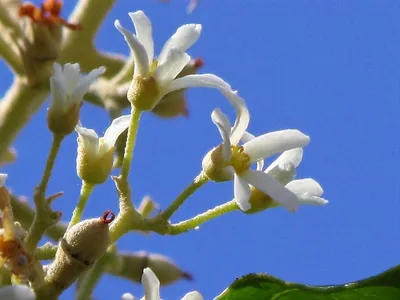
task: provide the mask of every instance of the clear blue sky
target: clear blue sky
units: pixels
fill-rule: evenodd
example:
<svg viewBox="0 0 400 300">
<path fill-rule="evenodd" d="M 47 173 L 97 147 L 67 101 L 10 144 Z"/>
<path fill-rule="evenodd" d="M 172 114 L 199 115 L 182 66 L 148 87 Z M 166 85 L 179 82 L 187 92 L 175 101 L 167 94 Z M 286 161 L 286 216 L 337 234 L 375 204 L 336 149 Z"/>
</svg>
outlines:
<svg viewBox="0 0 400 300">
<path fill-rule="evenodd" d="M 164 41 L 183 23 L 201 23 L 204 29 L 200 40 L 189 52 L 193 57 L 202 56 L 205 62 L 204 72 L 212 72 L 224 78 L 246 99 L 251 115 L 250 131 L 258 135 L 269 131 L 296 127 L 311 136 L 311 143 L 305 150 L 303 162 L 298 170 L 298 178 L 312 177 L 320 182 L 330 203 L 324 207 L 301 207 L 294 215 L 280 208 L 249 216 L 236 212 L 205 224 L 197 231 L 175 237 L 151 236 L 128 234 L 118 242 L 119 249 L 135 251 L 145 250 L 170 256 L 183 268 L 195 274 L 195 281 L 179 283 L 162 289 L 162 299 L 175 300 L 190 290 L 198 289 L 207 300 L 218 294 L 237 277 L 250 272 L 267 272 L 287 280 L 313 284 L 338 284 L 372 275 L 400 263 L 399 132 L 400 26 L 400 5 L 398 1 L 356 0 L 352 1 L 304 0 L 281 1 L 259 0 L 202 0 L 192 15 L 185 14 L 187 1 L 179 0 L 166 4 L 151 0 L 119 0 L 106 20 L 97 41 L 99 48 L 127 54 L 128 48 L 120 33 L 113 26 L 114 19 L 119 18 L 124 26 L 133 29 L 127 13 L 141 8 L 153 20 L 156 49 L 160 50 Z M 233 111 L 217 91 L 197 89 L 189 91 L 190 117 L 165 122 L 148 114 L 142 119 L 131 179 L 135 204 L 146 194 L 150 194 L 164 208 L 199 172 L 203 155 L 221 139 L 209 116 L 213 109 L 219 107 L 233 118 Z M 42 172 L 51 137 L 46 129 L 45 114 L 46 103 L 15 143 L 19 156 L 18 164 L 2 169 L 10 174 L 9 186 L 19 194 L 30 195 Z M 69 219 L 79 193 L 80 183 L 75 173 L 76 137 L 73 133 L 64 144 L 49 187 L 49 193 L 63 190 L 66 195 L 55 203 L 55 208 L 63 210 L 65 219 Z M 233 194 L 232 183 L 219 184 L 209 183 L 199 192 L 173 217 L 173 221 L 180 221 L 231 199 Z M 96 299 L 117 299 L 125 291 L 142 297 L 141 286 L 105 275 L 95 293 Z M 111 180 L 103 186 L 97 187 L 84 217 L 96 217 L 109 207 L 117 211 L 117 197 Z M 102 133 L 109 124 L 106 113 L 88 104 L 83 107 L 82 122 Z M 0 87 L 3 92 L 11 81 L 11 76 L 2 65 Z M 67 10 L 71 9 L 75 1 L 68 1 Z M 70 299 L 72 294 L 67 294 L 61 299 Z"/>
</svg>

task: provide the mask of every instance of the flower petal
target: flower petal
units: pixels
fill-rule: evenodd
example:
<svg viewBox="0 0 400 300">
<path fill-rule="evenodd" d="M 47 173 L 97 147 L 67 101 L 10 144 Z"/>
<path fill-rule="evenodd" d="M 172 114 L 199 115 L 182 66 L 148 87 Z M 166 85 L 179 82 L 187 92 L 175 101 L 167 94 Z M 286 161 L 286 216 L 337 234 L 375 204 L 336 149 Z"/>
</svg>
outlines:
<svg viewBox="0 0 400 300">
<path fill-rule="evenodd" d="M 114 146 L 116 141 L 118 138 L 129 126 L 131 118 L 131 115 L 125 115 L 117 118 L 113 120 L 111 124 L 104 134 L 104 138 L 105 152 L 107 152 L 110 148 Z"/>
<path fill-rule="evenodd" d="M 150 64 L 148 59 L 148 55 L 145 48 L 142 44 L 137 37 L 128 30 L 121 26 L 119 19 L 114 22 L 115 27 L 122 33 L 132 52 L 134 57 L 134 76 L 147 76 L 149 72 Z"/>
<path fill-rule="evenodd" d="M 249 186 L 247 182 L 240 176 L 238 176 L 235 172 L 234 179 L 234 198 L 239 207 L 242 211 L 246 211 L 250 209 L 251 207 L 249 200 L 251 193 L 250 187 Z"/>
<path fill-rule="evenodd" d="M 175 34 L 171 36 L 171 38 L 165 43 L 163 48 L 160 53 L 159 60 L 163 60 L 166 55 L 172 48 L 176 48 L 184 52 L 192 46 L 198 39 L 200 35 L 202 28 L 201 24 L 187 24 L 178 28 Z"/>
<path fill-rule="evenodd" d="M 235 109 L 237 117 L 235 121 L 234 125 L 231 131 L 231 136 L 230 140 L 232 145 L 237 145 L 245 133 L 247 129 L 250 119 L 249 112 L 245 103 L 244 99 L 239 96 L 236 91 L 228 90 L 221 90 L 221 93 L 225 96 Z"/>
<path fill-rule="evenodd" d="M 176 48 L 172 48 L 166 55 L 163 60 L 159 60 L 159 64 L 156 69 L 154 73 L 154 77 L 159 85 L 161 95 L 164 96 L 164 88 L 168 89 L 168 85 L 173 81 L 191 59 L 189 55 Z"/>
<path fill-rule="evenodd" d="M 8 286 L 0 288 L 0 299 L 15 300 L 35 300 L 36 298 L 35 294 L 32 289 L 25 285 L 16 285 L 12 286 Z"/>
<path fill-rule="evenodd" d="M 304 193 L 297 196 L 300 203 L 301 204 L 320 205 L 325 205 L 329 203 L 329 201 L 323 198 L 309 194 L 310 193 Z"/>
<path fill-rule="evenodd" d="M 302 179 L 294 180 L 290 182 L 285 187 L 297 195 L 304 194 L 302 193 L 307 193 L 311 195 L 320 197 L 323 193 L 323 189 L 322 188 L 318 182 L 311 178 L 304 178 L 306 179 Z"/>
<path fill-rule="evenodd" d="M 180 300 L 203 300 L 203 298 L 201 294 L 197 291 L 193 291 L 188 293 Z"/>
<path fill-rule="evenodd" d="M 4 186 L 6 181 L 8 177 L 8 174 L 2 173 L 0 173 L 0 187 L 3 187 Z"/>
<path fill-rule="evenodd" d="M 154 55 L 154 43 L 152 33 L 152 25 L 150 20 L 143 11 L 140 10 L 133 13 L 128 13 L 134 25 L 137 37 L 145 49 L 148 57 L 149 64 L 153 63 Z"/>
<path fill-rule="evenodd" d="M 78 63 L 73 64 L 69 63 L 66 63 L 63 68 L 63 73 L 65 88 L 67 94 L 71 94 L 75 89 L 81 80 L 80 67 Z"/>
<path fill-rule="evenodd" d="M 98 155 L 99 147 L 99 140 L 98 136 L 94 130 L 86 128 L 81 126 L 81 124 L 78 124 L 75 128 L 79 136 L 80 140 L 83 144 L 83 146 L 87 154 L 92 156 L 96 156 Z"/>
<path fill-rule="evenodd" d="M 260 171 L 249 170 L 242 174 L 241 173 L 241 177 L 254 187 L 263 192 L 267 195 L 270 196 L 273 200 L 282 205 L 291 211 L 295 211 L 299 203 L 297 196 L 286 188 L 275 179 L 267 174 Z"/>
<path fill-rule="evenodd" d="M 296 173 L 296 169 L 292 163 L 290 162 L 285 162 L 287 163 L 277 165 L 272 169 L 268 170 L 268 172 L 265 171 L 266 174 L 273 177 L 280 183 L 283 185 L 285 185 L 292 181 L 295 177 Z"/>
<path fill-rule="evenodd" d="M 145 297 L 146 300 L 158 300 L 160 299 L 160 295 L 159 291 L 160 287 L 160 282 L 154 273 L 151 269 L 147 267 L 143 271 L 142 279 L 142 283 L 144 287 Z"/>
<path fill-rule="evenodd" d="M 269 165 L 265 171 L 267 173 L 278 165 L 282 165 L 283 166 L 287 164 L 287 163 L 291 163 L 296 169 L 302 160 L 304 150 L 301 148 L 293 148 L 295 149 L 288 150 L 283 152 L 274 162 Z"/>
<path fill-rule="evenodd" d="M 83 76 L 80 82 L 76 88 L 71 95 L 71 103 L 78 104 L 81 102 L 84 96 L 87 92 L 91 84 L 100 76 L 106 71 L 105 67 L 102 66 L 93 70 L 88 74 Z"/>
<path fill-rule="evenodd" d="M 255 139 L 255 136 L 246 131 L 243 135 L 240 142 L 245 143 L 251 140 Z M 263 169 L 264 165 L 264 160 L 262 159 L 258 161 L 257 162 L 257 170 L 260 171 Z"/>
<path fill-rule="evenodd" d="M 221 90 L 221 89 L 228 90 L 232 90 L 229 84 L 219 77 L 213 74 L 194 74 L 190 75 L 175 79 L 170 85 L 166 93 L 172 92 L 173 91 L 187 88 L 192 87 L 198 87 L 215 88 Z"/>
<path fill-rule="evenodd" d="M 66 102 L 66 95 L 62 82 L 55 76 L 51 76 L 50 81 L 51 97 L 50 110 L 60 113 L 64 112 L 69 104 L 69 103 Z"/>
<path fill-rule="evenodd" d="M 121 300 L 136 300 L 136 299 L 133 295 L 129 293 L 126 293 L 122 295 Z"/>
<path fill-rule="evenodd" d="M 308 145 L 310 138 L 306 135 L 297 130 L 283 130 L 279 131 L 272 132 L 259 136 L 243 145 L 245 152 L 250 156 L 252 163 L 262 158 L 266 158 L 275 154 L 291 149 L 301 147 Z"/>
<path fill-rule="evenodd" d="M 230 141 L 230 136 L 229 138 L 231 128 L 230 123 L 228 119 L 225 114 L 220 111 L 221 110 L 217 108 L 212 112 L 211 116 L 212 120 L 217 127 L 223 140 L 222 149 L 223 158 L 225 162 L 226 162 L 230 161 L 232 154 L 231 146 Z"/>
</svg>

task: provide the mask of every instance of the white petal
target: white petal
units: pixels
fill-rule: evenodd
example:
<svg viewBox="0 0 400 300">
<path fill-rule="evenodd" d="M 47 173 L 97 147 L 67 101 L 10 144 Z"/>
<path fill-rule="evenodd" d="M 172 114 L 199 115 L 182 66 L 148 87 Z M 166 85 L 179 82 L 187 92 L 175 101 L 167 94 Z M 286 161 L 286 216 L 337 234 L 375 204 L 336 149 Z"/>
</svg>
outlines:
<svg viewBox="0 0 400 300">
<path fill-rule="evenodd" d="M 293 165 L 296 169 L 300 163 L 301 163 L 303 155 L 303 151 L 304 152 L 302 148 L 293 148 L 295 149 L 288 150 L 283 152 L 265 171 L 267 173 L 278 165 L 284 165 L 288 163 L 294 164 Z"/>
<path fill-rule="evenodd" d="M 145 268 L 143 272 L 142 279 L 142 283 L 144 287 L 145 293 L 145 299 L 148 300 L 159 300 L 160 298 L 159 290 L 160 286 L 160 282 L 154 273 L 150 268 Z"/>
<path fill-rule="evenodd" d="M 178 49 L 172 48 L 167 54 L 164 59 L 159 61 L 159 64 L 156 69 L 154 73 L 154 77 L 160 86 L 162 96 L 165 95 L 163 89 L 168 89 L 167 85 L 168 86 L 176 77 L 182 70 L 190 60 L 190 56 Z"/>
<path fill-rule="evenodd" d="M 203 298 L 201 294 L 197 291 L 193 291 L 188 293 L 180 300 L 203 300 Z"/>
<path fill-rule="evenodd" d="M 94 130 L 83 127 L 79 125 L 78 125 L 74 128 L 77 132 L 87 154 L 92 156 L 96 156 L 98 155 L 99 147 L 99 140 L 98 136 Z"/>
<path fill-rule="evenodd" d="M 143 11 L 140 10 L 133 13 L 128 13 L 134 25 L 137 37 L 145 49 L 148 57 L 148 62 L 151 64 L 154 58 L 154 43 L 152 33 L 152 26 L 151 22 L 148 18 Z"/>
<path fill-rule="evenodd" d="M 220 89 L 231 90 L 231 86 L 219 77 L 213 74 L 192 74 L 194 75 L 189 75 L 179 78 L 175 79 L 170 85 L 168 89 L 167 93 L 177 90 L 183 89 L 191 87 L 203 87 Z"/>
<path fill-rule="evenodd" d="M 63 86 L 61 87 L 65 88 L 63 84 L 64 84 L 64 77 L 62 72 L 62 68 L 60 64 L 56 63 L 54 63 L 53 66 L 54 71 L 53 76 L 61 82 Z"/>
<path fill-rule="evenodd" d="M 0 187 L 3 187 L 4 186 L 6 181 L 8 177 L 8 174 L 2 173 L 0 173 Z"/>
<path fill-rule="evenodd" d="M 264 172 L 270 176 L 274 177 L 277 181 L 283 185 L 287 184 L 293 180 L 296 174 L 296 169 L 292 163 L 290 162 L 285 162 L 287 163 L 276 165 L 273 169 L 269 169 L 268 172 Z"/>
<path fill-rule="evenodd" d="M 297 196 L 282 185 L 276 180 L 274 178 L 263 172 L 257 171 L 249 170 L 242 174 L 241 173 L 241 177 L 256 188 L 263 192 L 272 198 L 273 200 L 282 205 L 291 211 L 295 211 L 299 203 Z"/>
<path fill-rule="evenodd" d="M 245 143 L 251 140 L 255 139 L 255 136 L 246 131 L 243 135 L 240 142 Z M 264 165 L 264 159 L 260 159 L 262 160 L 257 161 L 257 170 L 261 171 L 263 169 Z"/>
<path fill-rule="evenodd" d="M 248 142 L 243 145 L 245 152 L 250 156 L 252 163 L 262 158 L 266 158 L 275 154 L 291 149 L 301 147 L 308 145 L 310 138 L 306 135 L 297 130 L 282 130 L 268 133 L 260 136 Z"/>
<path fill-rule="evenodd" d="M 134 74 L 137 76 L 147 76 L 149 72 L 150 64 L 148 59 L 148 55 L 145 48 L 136 36 L 126 29 L 120 25 L 119 19 L 114 22 L 115 27 L 123 34 L 126 41 L 131 49 L 134 56 Z"/>
<path fill-rule="evenodd" d="M 122 295 L 121 300 L 136 300 L 136 299 L 133 295 L 129 293 L 126 293 Z"/>
<path fill-rule="evenodd" d="M 67 94 L 71 94 L 75 89 L 79 83 L 81 78 L 80 69 L 80 67 L 78 63 L 73 64 L 69 63 L 68 63 L 64 65 L 63 70 L 64 81 L 66 92 Z"/>
<path fill-rule="evenodd" d="M 109 127 L 106 131 L 104 135 L 105 152 L 106 151 L 107 151 L 112 147 L 113 147 L 116 141 L 121 134 L 128 128 L 130 123 L 131 115 L 124 115 L 114 119 Z"/>
<path fill-rule="evenodd" d="M 314 180 L 315 179 L 309 178 L 304 178 L 306 179 L 302 179 L 294 180 L 290 182 L 285 187 L 297 195 L 304 194 L 302 193 L 307 193 L 311 195 L 320 197 L 323 193 L 323 190 L 319 183 Z"/>
<path fill-rule="evenodd" d="M 36 297 L 34 292 L 28 286 L 22 285 L 17 285 L 13 286 L 8 286 L 0 288 L 0 299 L 9 300 L 35 300 Z"/>
<path fill-rule="evenodd" d="M 231 131 L 231 136 L 230 140 L 232 145 L 237 145 L 242 138 L 246 131 L 250 120 L 249 112 L 245 103 L 244 99 L 239 96 L 236 91 L 229 90 L 221 90 L 221 93 L 225 96 L 235 109 L 237 116 L 235 123 Z"/>
<path fill-rule="evenodd" d="M 56 76 L 52 76 L 50 79 L 51 98 L 50 109 L 58 113 L 60 113 L 64 112 L 67 108 L 66 106 L 70 104 L 66 102 L 66 96 L 65 91 L 63 87 L 63 84 L 58 80 Z"/>
<path fill-rule="evenodd" d="M 251 193 L 250 187 L 246 181 L 236 174 L 234 176 L 234 198 L 239 207 L 242 211 L 246 211 L 250 209 L 251 207 L 249 200 Z"/>
<path fill-rule="evenodd" d="M 231 128 L 230 125 L 229 121 L 225 114 L 220 111 L 220 109 L 214 109 L 211 116 L 212 120 L 217 127 L 223 140 L 222 148 L 223 146 L 222 152 L 225 163 L 226 162 L 230 161 L 232 153 L 230 141 L 230 136 L 229 138 Z"/>
<path fill-rule="evenodd" d="M 323 198 L 317 196 L 311 195 L 308 193 L 305 193 L 298 195 L 298 197 L 300 204 L 320 205 L 325 205 L 329 203 L 329 201 Z"/>
<path fill-rule="evenodd" d="M 102 66 L 93 70 L 88 74 L 82 77 L 81 81 L 71 95 L 71 102 L 77 104 L 81 102 L 84 96 L 88 90 L 91 84 L 100 76 L 104 73 L 106 69 Z"/>
<path fill-rule="evenodd" d="M 200 35 L 202 27 L 200 24 L 187 24 L 178 28 L 175 34 L 165 43 L 163 48 L 160 53 L 159 60 L 161 60 L 164 58 L 171 48 L 177 48 L 184 52 L 192 46 L 198 39 Z"/>
</svg>

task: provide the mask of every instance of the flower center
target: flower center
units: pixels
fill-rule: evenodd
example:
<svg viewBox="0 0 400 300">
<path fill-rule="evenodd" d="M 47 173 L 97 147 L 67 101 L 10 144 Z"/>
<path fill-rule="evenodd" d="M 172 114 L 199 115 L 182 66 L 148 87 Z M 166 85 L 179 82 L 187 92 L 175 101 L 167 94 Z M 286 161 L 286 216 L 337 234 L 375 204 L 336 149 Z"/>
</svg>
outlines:
<svg viewBox="0 0 400 300">
<path fill-rule="evenodd" d="M 232 146 L 232 155 L 231 159 L 229 163 L 234 169 L 236 173 L 240 175 L 241 174 L 245 172 L 249 169 L 251 165 L 251 161 L 249 156 L 248 154 L 244 152 L 244 148 L 241 146 Z"/>
</svg>

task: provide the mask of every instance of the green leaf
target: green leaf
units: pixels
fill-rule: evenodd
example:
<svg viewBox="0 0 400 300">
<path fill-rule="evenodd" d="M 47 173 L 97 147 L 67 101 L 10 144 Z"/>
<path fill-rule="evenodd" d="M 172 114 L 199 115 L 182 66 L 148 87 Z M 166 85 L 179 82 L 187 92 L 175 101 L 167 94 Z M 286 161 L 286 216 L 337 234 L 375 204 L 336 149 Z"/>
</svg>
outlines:
<svg viewBox="0 0 400 300">
<path fill-rule="evenodd" d="M 400 265 L 379 274 L 362 280 L 341 285 L 329 286 L 315 286 L 305 285 L 283 281 L 268 274 L 248 274 L 236 280 L 221 294 L 213 300 L 313 300 L 346 300 L 350 299 L 369 300 L 400 300 Z"/>
</svg>

